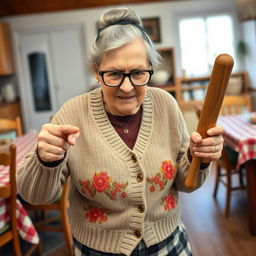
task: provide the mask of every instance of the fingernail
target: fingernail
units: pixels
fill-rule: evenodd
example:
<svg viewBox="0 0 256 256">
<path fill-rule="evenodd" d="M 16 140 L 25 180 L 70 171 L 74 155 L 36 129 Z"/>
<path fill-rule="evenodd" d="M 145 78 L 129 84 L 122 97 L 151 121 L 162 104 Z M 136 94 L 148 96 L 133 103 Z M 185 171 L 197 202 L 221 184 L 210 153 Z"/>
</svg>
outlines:
<svg viewBox="0 0 256 256">
<path fill-rule="evenodd" d="M 196 140 L 197 143 L 200 139 L 200 136 L 198 136 L 195 138 Z"/>
<path fill-rule="evenodd" d="M 210 136 L 213 132 L 214 131 L 210 129 L 208 132 L 208 133 Z"/>
</svg>

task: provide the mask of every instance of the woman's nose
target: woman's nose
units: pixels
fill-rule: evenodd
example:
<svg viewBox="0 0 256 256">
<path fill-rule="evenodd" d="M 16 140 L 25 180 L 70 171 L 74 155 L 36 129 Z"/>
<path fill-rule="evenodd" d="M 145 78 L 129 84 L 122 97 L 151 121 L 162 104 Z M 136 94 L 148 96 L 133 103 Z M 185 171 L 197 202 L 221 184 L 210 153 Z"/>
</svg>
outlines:
<svg viewBox="0 0 256 256">
<path fill-rule="evenodd" d="M 121 85 L 120 84 L 120 89 L 124 91 L 124 92 L 128 92 L 134 89 L 134 87 L 131 82 L 129 78 L 130 77 L 125 77 Z"/>
</svg>

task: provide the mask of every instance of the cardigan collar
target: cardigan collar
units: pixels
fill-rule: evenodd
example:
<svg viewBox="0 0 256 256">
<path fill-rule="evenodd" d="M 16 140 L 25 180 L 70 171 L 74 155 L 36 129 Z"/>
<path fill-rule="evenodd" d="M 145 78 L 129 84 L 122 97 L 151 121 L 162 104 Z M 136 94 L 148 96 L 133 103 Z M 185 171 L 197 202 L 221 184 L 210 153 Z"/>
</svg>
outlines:
<svg viewBox="0 0 256 256">
<path fill-rule="evenodd" d="M 135 145 L 134 144 L 133 150 L 129 149 L 119 136 L 110 122 L 108 118 L 104 107 L 102 89 L 98 88 L 90 92 L 90 106 L 92 114 L 100 132 L 104 138 L 114 151 L 124 158 L 130 157 L 131 151 L 135 153 L 140 157 L 141 157 L 146 149 L 148 140 L 150 135 L 152 131 L 153 121 L 153 106 L 151 98 L 148 89 L 143 102 L 143 112 L 142 117 L 141 124 Z"/>
</svg>

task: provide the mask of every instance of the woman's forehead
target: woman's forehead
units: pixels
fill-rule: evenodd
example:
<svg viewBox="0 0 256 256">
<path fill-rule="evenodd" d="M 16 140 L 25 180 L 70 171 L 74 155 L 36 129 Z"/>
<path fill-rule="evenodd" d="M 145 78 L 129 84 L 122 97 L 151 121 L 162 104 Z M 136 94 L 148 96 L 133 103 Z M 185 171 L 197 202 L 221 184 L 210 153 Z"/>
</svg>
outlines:
<svg viewBox="0 0 256 256">
<path fill-rule="evenodd" d="M 115 66 L 113 67 L 126 65 L 133 66 L 147 66 L 148 64 L 148 56 L 146 48 L 142 40 L 136 39 L 135 39 L 131 41 L 131 42 L 120 47 L 106 52 L 103 56 L 101 61 L 100 66 L 106 66 L 108 67 Z"/>
</svg>

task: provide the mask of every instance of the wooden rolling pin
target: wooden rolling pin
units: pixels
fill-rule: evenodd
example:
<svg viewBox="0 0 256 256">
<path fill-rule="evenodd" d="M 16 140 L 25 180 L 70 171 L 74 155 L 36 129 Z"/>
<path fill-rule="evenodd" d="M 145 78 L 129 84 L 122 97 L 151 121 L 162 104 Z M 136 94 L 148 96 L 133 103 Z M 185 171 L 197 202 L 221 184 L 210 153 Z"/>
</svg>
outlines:
<svg viewBox="0 0 256 256">
<path fill-rule="evenodd" d="M 233 59 L 230 55 L 226 54 L 220 54 L 215 60 L 208 87 L 206 95 L 204 101 L 198 124 L 197 131 L 203 138 L 207 137 L 207 130 L 215 126 L 220 110 L 223 100 L 228 83 L 234 63 Z M 201 158 L 194 156 L 192 160 L 185 183 L 187 187 L 192 188 L 196 187 L 197 181 L 198 172 L 201 162 Z"/>
</svg>

